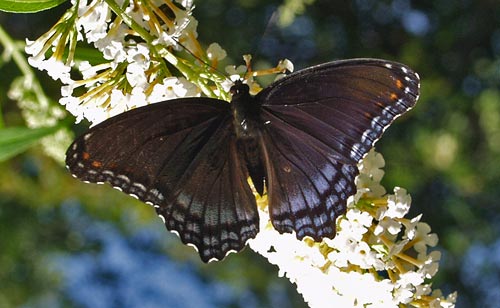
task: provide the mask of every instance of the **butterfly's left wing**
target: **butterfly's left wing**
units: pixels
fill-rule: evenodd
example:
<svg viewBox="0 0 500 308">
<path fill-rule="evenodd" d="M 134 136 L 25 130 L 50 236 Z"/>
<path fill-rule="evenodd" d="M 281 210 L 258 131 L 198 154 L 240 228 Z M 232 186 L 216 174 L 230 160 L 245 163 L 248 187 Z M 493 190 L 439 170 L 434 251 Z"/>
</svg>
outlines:
<svg viewBox="0 0 500 308">
<path fill-rule="evenodd" d="M 67 151 L 66 162 L 71 173 L 80 180 L 96 183 L 108 182 L 114 187 L 143 201 L 153 205 L 168 229 L 177 232 L 184 244 L 192 244 L 197 248 L 202 260 L 221 259 L 231 250 L 239 251 L 244 247 L 247 240 L 254 237 L 258 231 L 258 217 L 255 199 L 247 183 L 248 172 L 238 153 L 228 102 L 207 98 L 185 98 L 167 101 L 142 107 L 120 114 L 101 123 L 76 139 Z"/>
<path fill-rule="evenodd" d="M 256 98 L 262 106 L 261 116 L 263 122 L 262 145 L 267 171 L 270 213 L 275 228 L 281 232 L 296 231 L 298 239 L 308 235 L 317 240 L 335 235 L 335 218 L 345 211 L 347 198 L 356 192 L 354 180 L 358 173 L 356 165 L 371 148 L 393 120 L 414 106 L 419 94 L 419 76 L 405 65 L 377 59 L 356 59 L 327 63 L 296 72 L 276 82 L 259 93 Z"/>
</svg>

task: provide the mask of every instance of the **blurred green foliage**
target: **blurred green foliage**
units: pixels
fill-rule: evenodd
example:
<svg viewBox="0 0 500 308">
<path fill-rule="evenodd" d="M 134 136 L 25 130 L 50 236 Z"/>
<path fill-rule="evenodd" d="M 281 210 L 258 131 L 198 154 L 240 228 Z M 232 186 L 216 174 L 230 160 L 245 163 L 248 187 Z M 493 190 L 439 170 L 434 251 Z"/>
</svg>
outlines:
<svg viewBox="0 0 500 308">
<path fill-rule="evenodd" d="M 397 185 L 408 189 L 413 198 L 412 210 L 415 215 L 421 213 L 441 239 L 439 248 L 443 253 L 442 267 L 433 286 L 447 292 L 459 291 L 459 307 L 494 307 L 493 299 L 500 298 L 492 283 L 471 285 L 463 269 L 469 266 L 464 255 L 475 254 L 471 247 L 494 245 L 500 238 L 500 70 L 500 2 L 485 0 L 411 2 L 407 0 L 382 1 L 360 0 L 350 2 L 334 1 L 287 1 L 287 9 L 302 8 L 303 12 L 287 12 L 293 19 L 289 26 L 281 28 L 270 18 L 283 2 L 256 0 L 250 1 L 211 0 L 197 2 L 194 14 L 199 22 L 199 38 L 204 43 L 218 42 L 238 64 L 243 53 L 254 53 L 254 65 L 258 67 L 274 64 L 280 58 L 290 58 L 297 69 L 339 58 L 372 57 L 391 59 L 407 64 L 417 71 L 422 78 L 421 97 L 415 109 L 392 125 L 377 146 L 387 162 L 384 184 L 389 189 Z M 64 291 L 64 282 L 59 273 L 46 269 L 47 258 L 54 252 L 72 254 L 83 249 L 89 249 L 84 240 L 58 212 L 62 205 L 69 200 L 78 200 L 89 217 L 115 223 L 126 237 L 128 224 L 122 213 L 129 212 L 140 217 L 139 224 L 157 220 L 151 209 L 107 187 L 83 184 L 75 180 L 59 165 L 43 155 L 37 148 L 0 165 L 0 301 L 0 307 L 19 306 L 56 294 L 62 306 L 77 306 Z M 236 287 L 237 295 L 249 290 L 258 297 L 262 306 L 273 306 L 269 286 L 286 287 L 290 305 L 305 306 L 286 280 L 277 278 L 277 270 L 247 250 L 218 264 L 202 265 L 195 253 L 169 234 L 161 251 L 178 262 L 191 264 L 203 279 L 225 282 Z M 21 40 L 36 38 L 49 28 L 63 12 L 62 7 L 29 16 L 0 14 L 0 24 L 14 37 Z M 0 106 L 5 126 L 23 125 L 18 108 L 6 96 L 9 85 L 18 72 L 13 64 L 5 63 L 0 68 Z M 38 74 L 48 94 L 57 102 L 59 95 L 58 84 Z M 493 266 L 487 269 L 500 277 L 500 265 Z M 212 29 L 225 29 L 224 35 Z M 236 300 L 228 306 L 241 306 Z"/>
</svg>

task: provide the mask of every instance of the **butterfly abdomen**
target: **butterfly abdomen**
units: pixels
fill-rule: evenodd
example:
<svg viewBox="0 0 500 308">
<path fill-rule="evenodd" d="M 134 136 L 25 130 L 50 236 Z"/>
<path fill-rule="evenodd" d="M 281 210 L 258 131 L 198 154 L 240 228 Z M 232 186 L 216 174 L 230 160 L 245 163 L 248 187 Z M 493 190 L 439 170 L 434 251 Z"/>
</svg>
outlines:
<svg viewBox="0 0 500 308">
<path fill-rule="evenodd" d="M 237 141 L 238 149 L 240 156 L 244 158 L 249 175 L 251 178 L 255 188 L 258 193 L 262 196 L 264 191 L 265 168 L 264 168 L 261 151 L 259 144 L 257 140 L 252 138 L 247 138 L 243 139 L 240 139 Z"/>
</svg>

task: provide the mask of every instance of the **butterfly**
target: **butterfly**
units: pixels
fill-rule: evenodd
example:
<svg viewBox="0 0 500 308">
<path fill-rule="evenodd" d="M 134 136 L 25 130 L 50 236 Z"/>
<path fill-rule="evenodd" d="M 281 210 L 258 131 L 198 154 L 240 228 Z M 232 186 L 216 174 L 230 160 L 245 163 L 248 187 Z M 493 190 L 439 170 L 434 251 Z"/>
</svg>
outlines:
<svg viewBox="0 0 500 308">
<path fill-rule="evenodd" d="M 249 176 L 257 192 L 262 195 L 267 191 L 270 218 L 275 229 L 281 233 L 295 232 L 298 240 L 308 236 L 317 241 L 336 236 L 335 220 L 345 212 L 348 197 L 356 193 L 355 179 L 359 172 L 356 166 L 392 122 L 415 105 L 419 95 L 419 75 L 403 64 L 377 59 L 352 59 L 326 63 L 295 72 L 273 83 L 254 96 L 249 95 L 249 86 L 240 81 L 235 83 L 230 90 L 232 97 L 231 103 L 217 99 L 203 97 L 174 99 L 134 109 L 115 116 L 91 128 L 71 144 L 66 154 L 66 166 L 75 177 L 85 182 L 106 183 L 153 206 L 169 230 L 178 234 L 183 243 L 194 246 L 198 251 L 202 261 L 221 260 L 231 251 L 240 251 L 259 231 L 259 219 L 255 197 L 247 180 Z"/>
</svg>

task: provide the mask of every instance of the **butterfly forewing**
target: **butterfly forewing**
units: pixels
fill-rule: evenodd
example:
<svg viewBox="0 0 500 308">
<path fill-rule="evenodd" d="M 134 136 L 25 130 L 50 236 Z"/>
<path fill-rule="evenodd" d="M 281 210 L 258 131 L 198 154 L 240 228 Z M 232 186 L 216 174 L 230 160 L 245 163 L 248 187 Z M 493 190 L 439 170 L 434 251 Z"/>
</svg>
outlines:
<svg viewBox="0 0 500 308">
<path fill-rule="evenodd" d="M 328 145 L 338 160 L 345 163 L 356 164 L 370 149 L 386 128 L 394 119 L 414 106 L 419 94 L 419 79 L 417 74 L 404 65 L 383 60 L 365 59 L 332 62 L 309 68 L 290 75 L 278 81 L 259 93 L 255 98 L 262 104 L 263 108 L 285 122 L 305 132 L 312 137 Z"/>
<path fill-rule="evenodd" d="M 66 163 L 73 175 L 83 181 L 98 183 L 109 182 L 112 186 L 153 205 L 163 218 L 168 229 L 177 232 L 184 243 L 191 243 L 197 247 L 203 260 L 220 259 L 230 250 L 242 250 L 248 237 L 254 237 L 258 227 L 255 200 L 246 184 L 247 172 L 237 156 L 231 127 L 230 108 L 227 102 L 206 98 L 172 100 L 135 109 L 112 118 L 94 127 L 73 142 L 66 153 Z M 211 187 L 212 194 L 202 194 Z"/>
</svg>

